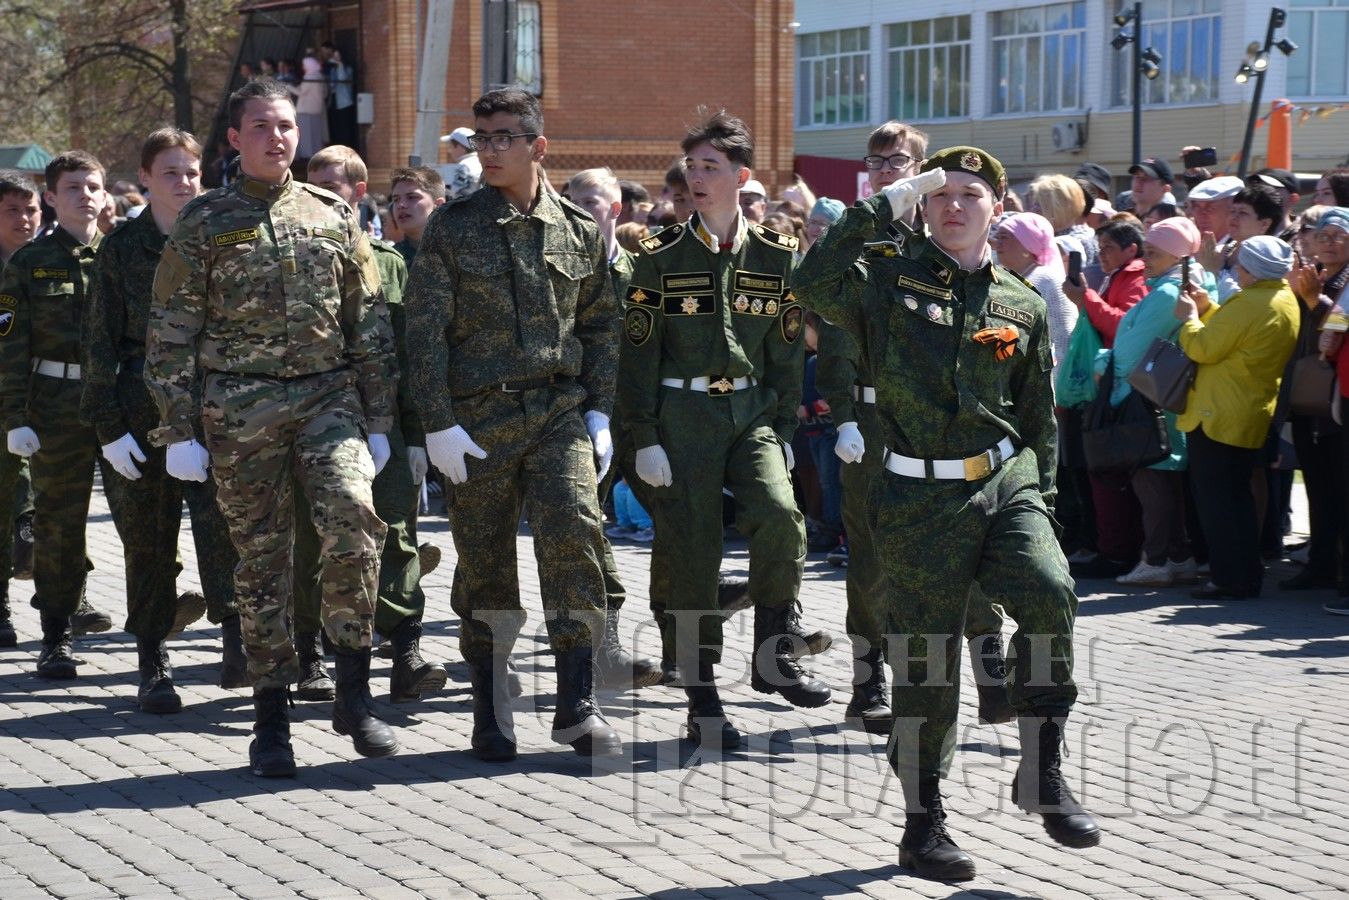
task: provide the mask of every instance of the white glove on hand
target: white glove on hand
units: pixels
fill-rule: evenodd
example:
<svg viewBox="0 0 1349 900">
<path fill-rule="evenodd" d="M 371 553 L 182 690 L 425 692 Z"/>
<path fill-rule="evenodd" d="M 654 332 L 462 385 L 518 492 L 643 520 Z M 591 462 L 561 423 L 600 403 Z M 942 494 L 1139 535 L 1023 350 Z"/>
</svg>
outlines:
<svg viewBox="0 0 1349 900">
<path fill-rule="evenodd" d="M 427 452 L 430 462 L 456 485 L 465 483 L 468 479 L 468 474 L 465 455 L 470 455 L 478 459 L 485 459 L 488 453 L 477 445 L 461 426 L 456 426 L 426 435 Z"/>
<path fill-rule="evenodd" d="M 34 430 L 26 426 L 8 430 L 7 439 L 8 452 L 26 458 L 31 456 L 39 450 L 41 445 L 37 435 Z"/>
<path fill-rule="evenodd" d="M 596 460 L 597 472 L 597 482 L 603 480 L 609 469 L 613 454 L 613 444 L 609 427 L 610 417 L 598 411 L 592 410 L 585 413 L 583 418 L 593 447 Z"/>
<path fill-rule="evenodd" d="M 206 482 L 208 475 L 209 455 L 204 447 L 194 439 L 173 443 L 168 446 L 166 456 L 166 470 L 171 477 L 185 481 Z"/>
<path fill-rule="evenodd" d="M 782 444 L 784 452 L 786 466 L 789 473 L 795 468 L 795 463 L 794 454 L 790 443 L 785 442 Z"/>
<path fill-rule="evenodd" d="M 419 485 L 424 482 L 428 470 L 429 462 L 426 449 L 422 447 L 410 446 L 407 449 L 408 461 L 412 476 L 413 483 Z"/>
<path fill-rule="evenodd" d="M 113 442 L 102 445 L 101 450 L 102 455 L 121 476 L 130 480 L 140 479 L 142 472 L 136 467 L 135 462 L 145 462 L 146 457 L 131 433 L 128 432 Z"/>
<path fill-rule="evenodd" d="M 367 440 L 367 444 L 374 464 L 375 474 L 378 475 L 383 469 L 389 460 L 391 455 L 390 445 L 386 434 L 369 434 Z"/>
<path fill-rule="evenodd" d="M 837 427 L 837 440 L 835 448 L 835 455 L 845 463 L 855 463 L 860 461 L 863 457 L 865 449 L 864 441 L 856 422 L 845 422 Z"/>
<path fill-rule="evenodd" d="M 893 219 L 898 220 L 907 215 L 917 204 L 921 196 L 942 187 L 946 182 L 945 170 L 934 169 L 916 176 L 899 180 L 882 188 L 882 192 L 890 204 Z"/>
<path fill-rule="evenodd" d="M 670 487 L 673 482 L 672 472 L 668 457 L 662 446 L 658 444 L 640 449 L 636 453 L 635 467 L 640 478 L 648 484 L 654 487 Z"/>
</svg>

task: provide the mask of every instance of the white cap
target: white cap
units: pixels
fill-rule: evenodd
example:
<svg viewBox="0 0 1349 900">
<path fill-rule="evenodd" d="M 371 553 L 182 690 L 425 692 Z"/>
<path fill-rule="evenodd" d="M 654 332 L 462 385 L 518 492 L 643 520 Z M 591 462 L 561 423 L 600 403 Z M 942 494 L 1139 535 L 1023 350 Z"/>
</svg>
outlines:
<svg viewBox="0 0 1349 900">
<path fill-rule="evenodd" d="M 1109 201 L 1103 198 L 1097 198 L 1094 202 L 1091 211 L 1094 214 L 1098 214 L 1108 217 L 1112 217 L 1117 214 L 1116 209 L 1111 205 Z"/>
<path fill-rule="evenodd" d="M 443 143 L 454 141 L 467 148 L 472 149 L 469 139 L 473 136 L 474 132 L 472 129 L 462 126 L 455 129 L 449 134 L 441 136 L 439 140 Z"/>
<path fill-rule="evenodd" d="M 739 193 L 746 194 L 744 193 L 756 194 L 767 199 L 767 192 L 762 183 L 755 179 L 750 179 L 739 189 Z"/>
<path fill-rule="evenodd" d="M 1223 199 L 1233 197 L 1245 187 L 1243 180 L 1234 176 L 1219 176 L 1202 182 L 1195 186 L 1188 194 L 1188 200 L 1207 201 Z"/>
</svg>

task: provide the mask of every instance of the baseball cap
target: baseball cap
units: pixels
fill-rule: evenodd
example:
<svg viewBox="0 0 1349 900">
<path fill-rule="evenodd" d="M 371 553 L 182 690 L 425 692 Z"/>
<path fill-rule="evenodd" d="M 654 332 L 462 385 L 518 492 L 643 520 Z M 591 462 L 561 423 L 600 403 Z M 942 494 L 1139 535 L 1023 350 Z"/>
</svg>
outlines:
<svg viewBox="0 0 1349 900">
<path fill-rule="evenodd" d="M 1249 175 L 1246 180 L 1246 184 L 1260 184 L 1283 189 L 1290 193 L 1299 193 L 1299 182 L 1297 176 L 1285 169 L 1265 168 Z"/>
<path fill-rule="evenodd" d="M 465 147 L 472 149 L 469 139 L 473 136 L 474 132 L 471 128 L 460 126 L 447 135 L 443 135 L 440 140 L 443 144 L 452 141 L 456 142 Z"/>
<path fill-rule="evenodd" d="M 1219 176 L 1202 182 L 1194 187 L 1189 193 L 1187 199 L 1191 201 L 1207 201 L 1223 199 L 1233 197 L 1245 187 L 1245 183 L 1240 178 L 1233 176 Z"/>
<path fill-rule="evenodd" d="M 1091 213 L 1111 217 L 1117 214 L 1117 210 L 1113 207 L 1109 201 L 1103 198 L 1097 198 L 1092 205 Z"/>
<path fill-rule="evenodd" d="M 755 194 L 767 198 L 767 192 L 761 182 L 755 179 L 750 179 L 739 189 L 739 193 L 746 194 Z"/>
<path fill-rule="evenodd" d="M 1081 166 L 1074 175 L 1075 179 L 1085 181 L 1100 191 L 1104 195 L 1109 196 L 1112 189 L 1112 176 L 1108 169 L 1098 164 L 1088 162 Z"/>
<path fill-rule="evenodd" d="M 1157 178 L 1168 185 L 1174 182 L 1174 174 L 1169 164 L 1163 159 L 1152 157 L 1146 157 L 1138 164 L 1130 167 L 1128 171 L 1131 175 L 1140 172 L 1148 176 Z"/>
</svg>

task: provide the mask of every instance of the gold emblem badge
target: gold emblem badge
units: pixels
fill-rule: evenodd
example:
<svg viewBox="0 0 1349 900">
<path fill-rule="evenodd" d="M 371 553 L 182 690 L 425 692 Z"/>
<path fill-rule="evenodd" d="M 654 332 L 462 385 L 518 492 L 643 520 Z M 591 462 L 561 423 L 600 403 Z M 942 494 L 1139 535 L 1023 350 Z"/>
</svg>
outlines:
<svg viewBox="0 0 1349 900">
<path fill-rule="evenodd" d="M 776 315 L 778 310 L 778 301 L 770 299 L 765 305 L 764 310 L 767 315 Z"/>
<path fill-rule="evenodd" d="M 741 294 L 742 295 L 737 295 L 734 301 L 734 309 L 738 312 L 744 313 L 749 305 L 749 301 L 745 295 Z"/>
<path fill-rule="evenodd" d="M 764 302 L 761 298 L 755 298 L 751 304 L 751 312 L 755 315 L 761 314 L 763 312 Z"/>
<path fill-rule="evenodd" d="M 636 288 L 631 294 L 629 298 L 631 302 L 640 303 L 644 303 L 649 296 L 640 288 Z"/>
<path fill-rule="evenodd" d="M 709 385 L 709 393 L 716 393 L 721 394 L 734 392 L 734 383 L 724 376 Z"/>
<path fill-rule="evenodd" d="M 979 154 L 972 152 L 967 152 L 962 157 L 960 163 L 961 167 L 971 172 L 979 172 L 983 166 L 983 161 Z"/>
<path fill-rule="evenodd" d="M 696 297 L 684 297 L 681 305 L 681 309 L 685 314 L 690 315 L 696 314 L 699 310 L 699 303 Z"/>
</svg>

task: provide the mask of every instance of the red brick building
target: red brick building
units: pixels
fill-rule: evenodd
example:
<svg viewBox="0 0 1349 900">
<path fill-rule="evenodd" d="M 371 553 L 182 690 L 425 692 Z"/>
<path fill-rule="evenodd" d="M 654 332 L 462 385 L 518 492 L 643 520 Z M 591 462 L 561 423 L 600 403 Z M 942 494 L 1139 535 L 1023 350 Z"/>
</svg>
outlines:
<svg viewBox="0 0 1349 900">
<path fill-rule="evenodd" d="M 678 142 L 699 104 L 726 108 L 749 123 L 757 142 L 755 175 L 773 192 L 791 181 L 793 153 L 793 0 L 687 0 L 678 4 L 640 0 L 457 0 L 454 7 L 441 133 L 471 123 L 471 103 L 487 87 L 514 80 L 539 91 L 551 148 L 545 164 L 554 183 L 588 166 L 609 165 L 618 175 L 656 188 L 678 151 Z M 314 2 L 255 0 L 239 7 L 244 19 L 238 62 L 253 62 L 264 56 L 299 58 L 305 48 L 331 39 L 356 68 L 357 91 L 372 95 L 372 121 L 361 126 L 362 152 L 371 167 L 372 188 L 384 191 L 390 168 L 405 163 L 412 150 L 417 111 L 417 84 L 426 12 L 425 0 L 374 0 Z M 217 121 L 215 140 L 223 133 L 223 121 Z"/>
</svg>

